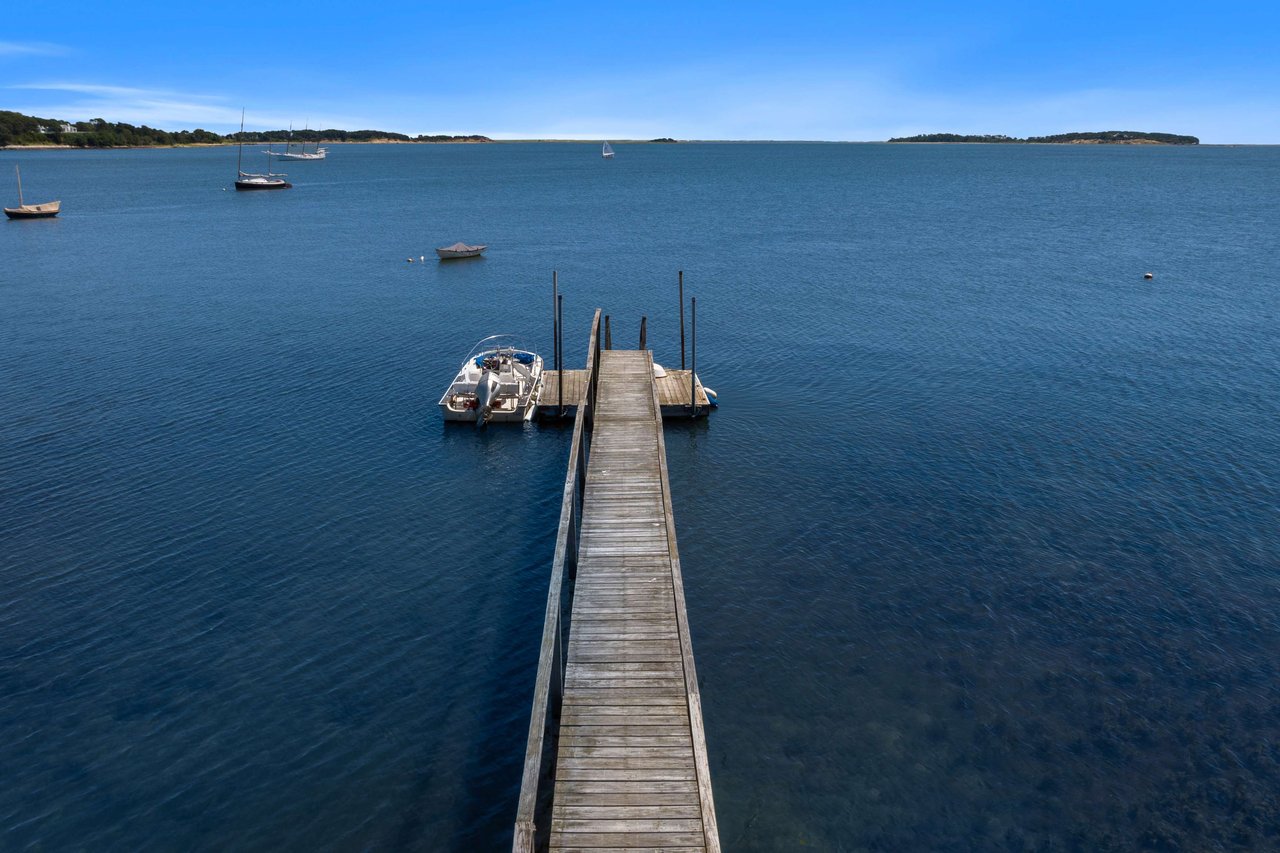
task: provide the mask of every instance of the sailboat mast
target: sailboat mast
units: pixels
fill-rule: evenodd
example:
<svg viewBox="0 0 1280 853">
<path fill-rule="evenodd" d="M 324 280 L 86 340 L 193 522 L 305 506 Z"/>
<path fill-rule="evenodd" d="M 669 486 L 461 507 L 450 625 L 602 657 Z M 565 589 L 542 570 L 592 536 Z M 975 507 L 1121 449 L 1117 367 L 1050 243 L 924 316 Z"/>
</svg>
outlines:
<svg viewBox="0 0 1280 853">
<path fill-rule="evenodd" d="M 238 175 L 243 174 L 242 169 L 243 138 L 244 126 L 244 108 L 242 108 L 242 119 L 240 131 L 238 136 L 239 142 L 239 149 L 237 167 Z"/>
<path fill-rule="evenodd" d="M 19 196 L 19 207 L 23 207 L 24 205 L 20 174 L 20 169 L 15 163 L 15 171 L 17 176 L 17 180 Z"/>
</svg>

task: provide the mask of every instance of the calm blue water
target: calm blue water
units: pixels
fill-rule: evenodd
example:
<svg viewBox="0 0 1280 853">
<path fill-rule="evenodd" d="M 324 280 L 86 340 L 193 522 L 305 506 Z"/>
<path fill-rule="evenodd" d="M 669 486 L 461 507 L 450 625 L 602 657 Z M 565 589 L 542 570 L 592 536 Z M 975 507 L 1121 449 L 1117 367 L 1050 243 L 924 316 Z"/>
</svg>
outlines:
<svg viewBox="0 0 1280 853">
<path fill-rule="evenodd" d="M 557 428 L 445 429 L 434 404 L 463 353 L 484 334 L 519 331 L 550 354 L 550 270 L 560 269 L 571 360 L 582 361 L 594 306 L 613 315 L 615 345 L 634 345 L 642 313 L 659 362 L 679 363 L 675 270 L 698 299 L 698 370 L 723 401 L 710 421 L 667 428 L 667 446 L 722 839 L 727 850 L 1210 850 L 1280 846 L 1280 149 L 830 145 L 619 146 L 611 163 L 592 145 L 336 146 L 328 162 L 290 164 L 290 192 L 231 193 L 234 149 L 0 153 L 0 182 L 20 162 L 28 200 L 63 199 L 59 220 L 0 224 L 0 843 L 2 849 L 189 850 L 475 850 L 509 845 L 569 431 Z M 449 265 L 404 261 L 456 240 L 491 244 L 486 259 Z"/>
</svg>

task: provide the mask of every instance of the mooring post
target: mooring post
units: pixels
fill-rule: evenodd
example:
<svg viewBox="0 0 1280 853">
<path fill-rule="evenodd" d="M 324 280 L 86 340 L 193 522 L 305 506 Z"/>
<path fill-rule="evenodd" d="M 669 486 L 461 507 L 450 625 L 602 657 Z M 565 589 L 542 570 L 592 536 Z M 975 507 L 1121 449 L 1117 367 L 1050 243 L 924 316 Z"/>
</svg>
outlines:
<svg viewBox="0 0 1280 853">
<path fill-rule="evenodd" d="M 679 307 L 680 323 L 681 368 L 681 370 L 685 370 L 685 330 L 684 311 L 683 288 L 683 272 L 681 269 L 678 273 L 680 309 Z"/>
<path fill-rule="evenodd" d="M 604 349 L 608 350 L 612 350 L 611 339 L 610 316 L 605 314 L 604 323 L 604 339 L 605 337 Z"/>
<path fill-rule="evenodd" d="M 558 367 L 558 412 L 557 417 L 562 418 L 564 414 L 563 395 L 563 385 L 564 371 L 562 368 L 563 361 L 562 354 L 562 339 L 558 345 L 556 356 L 556 360 Z M 557 295 L 557 324 L 558 328 L 563 328 L 563 295 Z"/>
<path fill-rule="evenodd" d="M 559 323 L 559 318 L 557 313 L 558 299 L 558 271 L 553 271 L 553 359 L 557 372 L 562 368 L 559 362 L 559 338 L 560 334 Z"/>
<path fill-rule="evenodd" d="M 639 342 L 639 349 L 642 350 L 646 349 L 646 334 L 647 316 L 642 316 L 640 325 Z"/>
<path fill-rule="evenodd" d="M 697 416 L 698 408 L 696 396 L 696 296 L 691 299 L 691 359 L 690 363 L 691 385 L 691 404 L 692 418 Z"/>
</svg>

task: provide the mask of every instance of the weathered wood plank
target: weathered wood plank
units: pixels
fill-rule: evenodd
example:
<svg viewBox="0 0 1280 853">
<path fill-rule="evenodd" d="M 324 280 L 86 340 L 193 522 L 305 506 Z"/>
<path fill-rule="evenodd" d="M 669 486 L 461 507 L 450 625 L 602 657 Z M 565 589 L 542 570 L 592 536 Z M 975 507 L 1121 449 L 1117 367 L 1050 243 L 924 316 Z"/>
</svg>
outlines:
<svg viewBox="0 0 1280 853">
<path fill-rule="evenodd" d="M 600 819 L 561 818 L 552 820 L 552 833 L 678 833 L 699 832 L 703 829 L 701 819 L 675 818 Z"/>
<path fill-rule="evenodd" d="M 700 806 L 696 803 L 681 802 L 679 803 L 647 803 L 643 804 L 629 803 L 610 803 L 594 805 L 563 804 L 561 814 L 566 821 L 583 820 L 688 819 L 700 819 Z"/>
<path fill-rule="evenodd" d="M 670 705 L 679 706 L 685 702 L 685 696 L 681 688 L 590 689 L 566 688 L 565 706 L 589 705 L 628 706 Z"/>
<path fill-rule="evenodd" d="M 601 700 L 593 700 L 582 702 L 565 701 L 564 714 L 599 716 L 620 716 L 629 715 L 639 717 L 666 716 L 679 716 L 688 712 L 678 703 L 672 703 L 668 706 L 655 706 L 647 704 L 611 704 Z"/>
<path fill-rule="evenodd" d="M 600 781 L 644 781 L 648 782 L 667 781 L 690 781 L 696 783 L 697 777 L 695 769 L 691 766 L 684 768 L 608 768 L 575 766 L 562 768 L 557 765 L 557 780 L 589 782 Z"/>
<path fill-rule="evenodd" d="M 667 778 L 663 776 L 653 776 L 649 774 L 664 774 L 669 772 L 681 774 L 695 774 L 691 755 L 680 758 L 648 757 L 601 757 L 597 758 L 562 755 L 557 758 L 557 775 L 565 774 L 565 778 L 572 778 L 571 773 L 597 772 L 610 774 L 605 778 L 619 778 L 617 774 L 633 773 L 645 774 L 637 778 Z"/>
<path fill-rule="evenodd" d="M 609 748 L 644 747 L 657 747 L 688 748 L 691 742 L 688 735 L 651 734 L 647 735 L 628 734 L 624 735 L 580 735 L 562 726 L 561 731 L 561 744 L 574 748 L 592 747 Z"/>
<path fill-rule="evenodd" d="M 618 716 L 605 713 L 575 713 L 575 715 L 561 717 L 561 731 L 576 730 L 580 733 L 587 731 L 604 735 L 636 735 L 643 734 L 645 730 L 654 730 L 689 729 L 689 717 L 683 717 L 661 713 L 638 713 L 618 721 Z"/>
<path fill-rule="evenodd" d="M 674 833 L 597 833 L 576 832 L 572 833 L 552 833 L 551 844 L 553 850 L 615 848 L 652 848 L 665 851 L 683 847 L 692 847 L 697 850 L 702 850 L 702 832 Z"/>
<path fill-rule="evenodd" d="M 672 760 L 672 764 L 663 764 L 657 766 L 684 766 L 684 762 L 692 762 L 692 757 L 687 742 L 671 746 L 637 746 L 633 745 L 615 746 L 582 745 L 578 743 L 567 743 L 561 742 L 559 751 L 562 760 L 577 760 L 609 766 L 615 758 L 628 762 L 619 766 L 655 766 L 646 762 L 651 759 Z"/>
<path fill-rule="evenodd" d="M 696 800 L 697 784 L 694 779 L 672 780 L 593 780 L 583 781 L 558 779 L 556 789 L 568 796 L 585 796 L 591 793 L 627 795 L 645 795 L 666 794 L 693 795 Z"/>
</svg>

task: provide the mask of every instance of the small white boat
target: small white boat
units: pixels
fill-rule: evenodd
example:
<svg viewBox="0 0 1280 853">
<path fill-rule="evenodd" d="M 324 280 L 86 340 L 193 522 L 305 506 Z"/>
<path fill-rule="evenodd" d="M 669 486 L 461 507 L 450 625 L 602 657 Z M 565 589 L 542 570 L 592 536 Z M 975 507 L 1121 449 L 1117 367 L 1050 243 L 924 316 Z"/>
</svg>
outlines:
<svg viewBox="0 0 1280 853">
<path fill-rule="evenodd" d="M 614 152 L 610 144 L 606 141 L 603 145 L 602 152 L 602 157 L 606 159 L 612 159 L 614 156 Z"/>
<path fill-rule="evenodd" d="M 519 347 L 511 335 L 494 335 L 481 340 L 471 350 L 438 403 L 445 421 L 473 422 L 480 428 L 491 422 L 520 422 L 532 419 L 536 411 L 543 384 L 543 359 L 530 350 Z"/>
<path fill-rule="evenodd" d="M 459 242 L 450 246 L 439 248 L 435 250 L 440 259 L 451 259 L 475 257 L 479 257 L 488 245 L 469 245 Z"/>
</svg>

